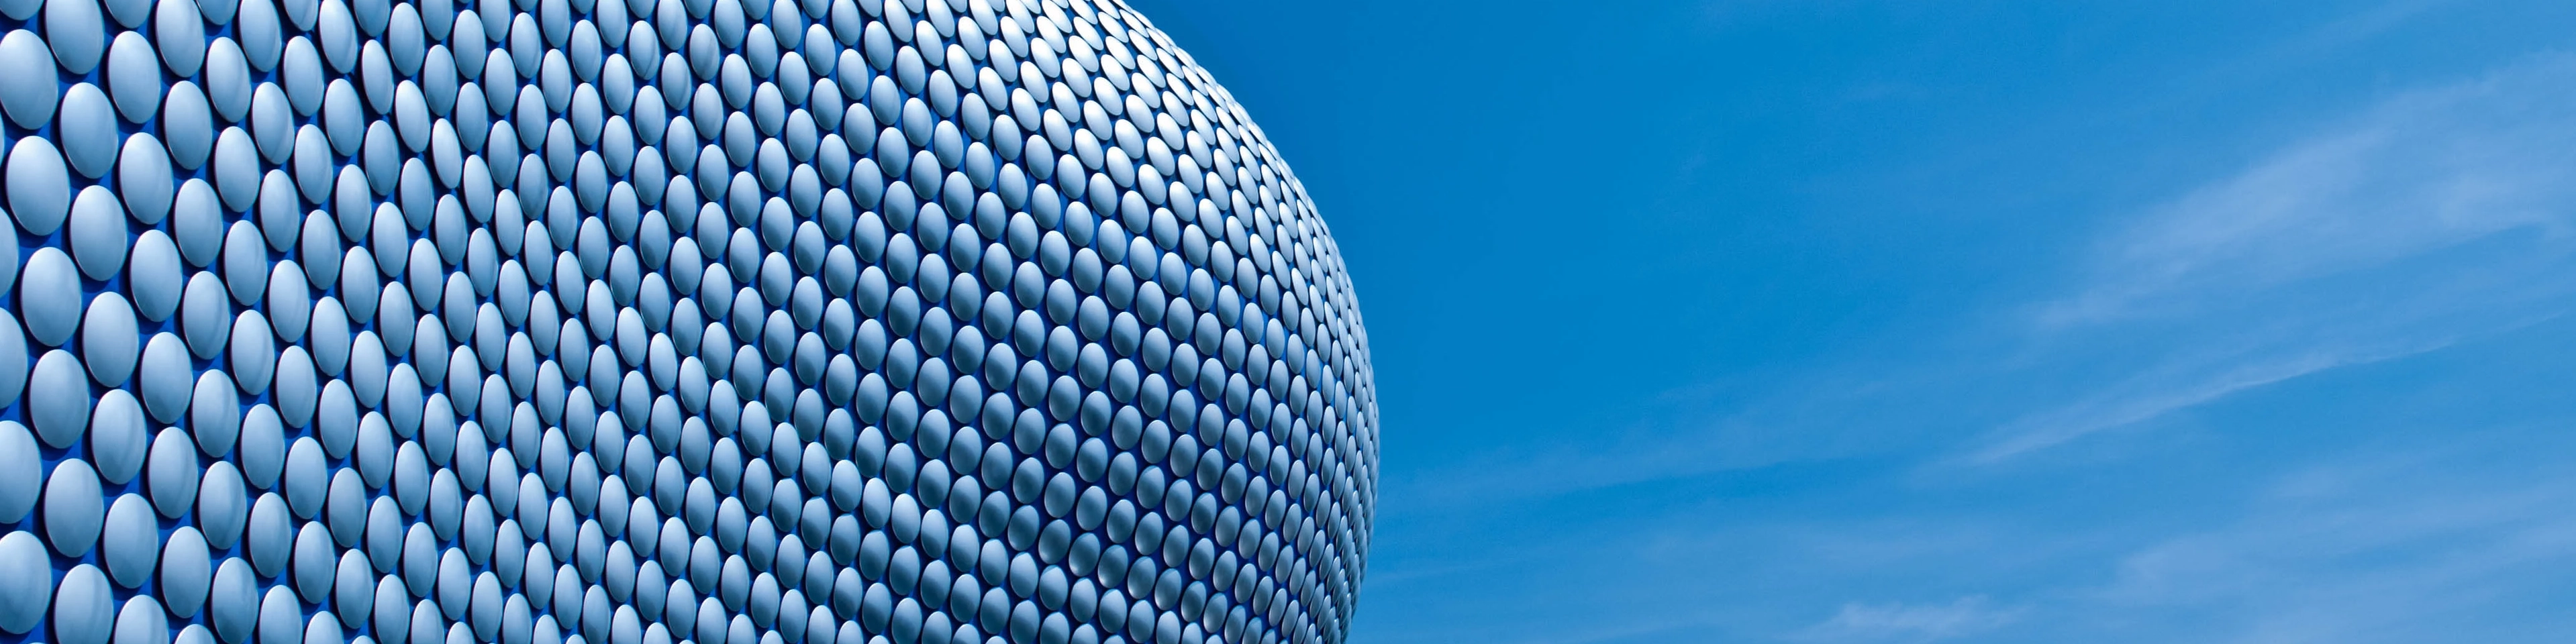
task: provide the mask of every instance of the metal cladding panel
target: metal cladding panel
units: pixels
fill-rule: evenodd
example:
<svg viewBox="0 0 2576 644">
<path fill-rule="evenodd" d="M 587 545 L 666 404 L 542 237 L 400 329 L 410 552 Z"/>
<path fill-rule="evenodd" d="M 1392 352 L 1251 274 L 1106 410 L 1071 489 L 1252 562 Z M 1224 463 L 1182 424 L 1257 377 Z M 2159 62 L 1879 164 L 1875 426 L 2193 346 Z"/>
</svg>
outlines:
<svg viewBox="0 0 2576 644">
<path fill-rule="evenodd" d="M 1339 252 L 1296 179 L 1228 94 L 1139 14 L 1111 0 L 0 0 L 0 202 L 17 243 L 0 265 L 0 641 L 69 644 L 847 644 L 1340 642 L 1362 577 L 1376 482 L 1376 413 L 1365 331 Z"/>
</svg>

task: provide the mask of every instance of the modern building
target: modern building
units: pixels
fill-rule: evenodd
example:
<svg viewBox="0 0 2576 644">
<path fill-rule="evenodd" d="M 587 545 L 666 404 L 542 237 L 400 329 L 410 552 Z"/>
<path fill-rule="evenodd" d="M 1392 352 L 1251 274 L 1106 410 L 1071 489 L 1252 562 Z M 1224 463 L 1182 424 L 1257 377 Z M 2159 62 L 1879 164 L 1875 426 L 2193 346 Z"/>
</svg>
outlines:
<svg viewBox="0 0 2576 644">
<path fill-rule="evenodd" d="M 1295 177 L 1229 94 L 1133 9 L 1100 0 L 0 0 L 0 202 L 17 243 L 0 265 L 0 576 L 0 641 L 69 644 L 842 644 L 1340 642 L 1354 607 L 1373 519 L 1377 426 L 1366 332 L 1336 245 Z"/>
</svg>

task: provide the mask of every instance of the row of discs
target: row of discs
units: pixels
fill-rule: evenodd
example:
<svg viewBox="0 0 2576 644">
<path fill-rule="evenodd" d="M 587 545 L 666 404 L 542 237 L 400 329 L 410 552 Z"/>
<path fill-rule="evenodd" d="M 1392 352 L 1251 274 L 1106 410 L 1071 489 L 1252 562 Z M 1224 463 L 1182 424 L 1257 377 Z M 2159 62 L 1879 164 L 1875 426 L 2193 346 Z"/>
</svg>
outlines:
<svg viewBox="0 0 2576 644">
<path fill-rule="evenodd" d="M 1339 252 L 1300 185 L 1227 93 L 1129 7 L 1091 0 L 0 0 L 0 208 L 18 242 L 0 269 L 0 487 L 0 633 L 63 644 L 787 644 L 1340 642 L 1353 609 L 1373 519 L 1377 424 L 1365 333 Z"/>
</svg>

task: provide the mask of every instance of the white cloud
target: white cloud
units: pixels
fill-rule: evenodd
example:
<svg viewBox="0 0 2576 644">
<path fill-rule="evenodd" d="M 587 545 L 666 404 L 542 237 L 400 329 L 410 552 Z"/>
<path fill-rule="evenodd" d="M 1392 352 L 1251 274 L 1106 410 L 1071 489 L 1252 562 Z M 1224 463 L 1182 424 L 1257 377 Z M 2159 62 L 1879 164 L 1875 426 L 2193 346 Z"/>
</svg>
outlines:
<svg viewBox="0 0 2576 644">
<path fill-rule="evenodd" d="M 2042 325 L 2071 325 L 2174 313 L 2172 305 L 2187 313 L 2206 300 L 2250 294 L 2418 256 L 2505 231 L 2525 229 L 2554 238 L 2553 249 L 2565 250 L 2568 230 L 2576 227 L 2576 168 L 2576 58 L 2549 57 L 2496 72 L 2471 82 L 2397 95 L 2339 128 L 2279 150 L 2252 167 L 2151 210 L 2136 225 L 2111 239 L 2092 272 L 2096 277 L 2072 297 L 2047 304 L 2039 315 Z"/>
<path fill-rule="evenodd" d="M 1967 462 L 1992 463 L 2307 374 L 2412 355 L 2555 316 L 2576 286 L 2576 159 L 2576 57 L 2550 56 L 2499 70 L 2468 82 L 2398 94 L 2310 137 L 2270 153 L 2243 171 L 2187 192 L 2110 234 L 2076 276 L 2069 294 L 2037 305 L 2021 332 L 2031 339 L 2034 363 L 2084 365 L 2121 374 L 2004 425 L 1966 455 Z"/>
<path fill-rule="evenodd" d="M 2543 610 L 2522 621 L 2493 621 L 2493 610 L 2562 593 L 2557 577 L 2537 571 L 2564 570 L 2576 562 L 2576 480 L 2551 453 L 2566 447 L 2565 441 L 2514 440 L 2518 431 L 2458 437 L 2471 445 L 2444 448 L 2415 445 L 2372 457 L 2349 458 L 2285 476 L 2236 520 L 2154 542 L 2119 559 L 2115 582 L 2085 598 L 2097 611 L 2153 611 L 2197 615 L 2212 640 L 2260 644 L 2317 642 L 2522 641 L 2539 638 L 2542 623 L 2568 624 L 2564 611 Z"/>
<path fill-rule="evenodd" d="M 1878 604 L 1846 603 L 1833 617 L 1799 632 L 1795 639 L 1820 642 L 1933 642 L 1983 633 L 2008 625 L 2020 617 L 2022 609 L 1992 606 L 1987 596 L 1978 595 L 1960 598 L 1945 604 Z"/>
<path fill-rule="evenodd" d="M 1993 463 L 2051 447 L 2094 433 L 2130 425 L 2248 390 L 2331 369 L 2403 357 L 2438 349 L 2452 343 L 2452 338 L 2441 338 L 2418 345 L 2370 351 L 2325 349 L 2238 365 L 2223 372 L 2194 374 L 2196 378 L 2146 377 L 2133 379 L 2124 386 L 2113 386 L 2104 392 L 2017 422 L 2002 438 L 1971 453 L 1966 460 L 1972 463 Z"/>
</svg>

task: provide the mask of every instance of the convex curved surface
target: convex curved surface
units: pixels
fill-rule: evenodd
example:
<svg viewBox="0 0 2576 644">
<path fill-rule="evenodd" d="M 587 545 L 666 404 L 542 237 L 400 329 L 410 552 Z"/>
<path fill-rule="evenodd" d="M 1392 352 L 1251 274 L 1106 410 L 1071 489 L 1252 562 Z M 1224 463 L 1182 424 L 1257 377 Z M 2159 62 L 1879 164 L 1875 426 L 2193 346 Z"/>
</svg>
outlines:
<svg viewBox="0 0 2576 644">
<path fill-rule="evenodd" d="M 1373 516 L 1377 426 L 1366 336 L 1339 253 L 1301 186 L 1229 95 L 1139 14 L 1106 0 L 0 0 L 0 206 L 16 241 L 0 262 L 0 598 L 0 641 L 69 644 L 858 644 L 1340 642 L 1354 606 Z"/>
</svg>

